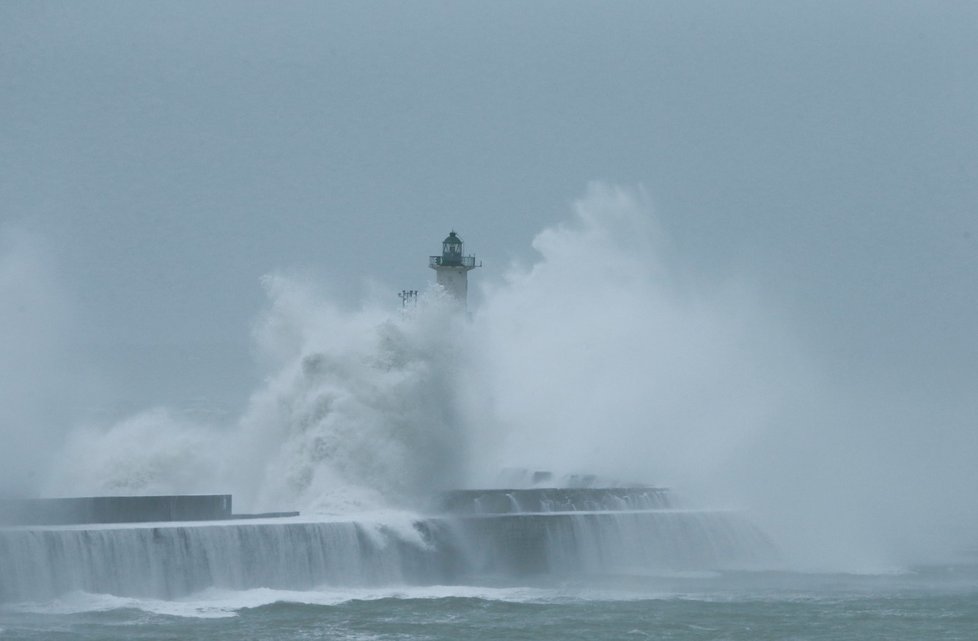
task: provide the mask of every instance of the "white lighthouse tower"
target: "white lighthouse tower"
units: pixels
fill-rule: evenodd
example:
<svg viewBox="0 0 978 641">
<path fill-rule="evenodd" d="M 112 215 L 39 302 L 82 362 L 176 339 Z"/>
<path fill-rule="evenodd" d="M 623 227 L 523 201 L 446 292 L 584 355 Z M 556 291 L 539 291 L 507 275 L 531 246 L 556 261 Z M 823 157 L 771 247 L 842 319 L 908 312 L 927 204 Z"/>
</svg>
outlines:
<svg viewBox="0 0 978 641">
<path fill-rule="evenodd" d="M 443 242 L 443 253 L 439 256 L 430 256 L 429 267 L 436 271 L 437 281 L 446 291 L 450 295 L 464 307 L 467 299 L 467 272 L 475 268 L 475 256 L 463 256 L 463 241 L 453 230 Z"/>
</svg>

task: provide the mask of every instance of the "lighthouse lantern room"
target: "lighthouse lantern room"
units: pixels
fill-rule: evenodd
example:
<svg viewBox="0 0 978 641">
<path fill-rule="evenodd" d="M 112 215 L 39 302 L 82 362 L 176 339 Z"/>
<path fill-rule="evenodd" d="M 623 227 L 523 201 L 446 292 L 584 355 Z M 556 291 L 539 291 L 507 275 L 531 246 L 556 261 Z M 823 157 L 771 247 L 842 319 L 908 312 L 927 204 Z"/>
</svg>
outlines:
<svg viewBox="0 0 978 641">
<path fill-rule="evenodd" d="M 474 256 L 465 256 L 463 252 L 463 240 L 453 231 L 443 240 L 443 250 L 441 256 L 431 256 L 429 260 L 429 266 L 436 271 L 437 283 L 443 287 L 447 293 L 460 303 L 464 307 L 466 302 L 467 294 L 467 272 L 476 267 Z"/>
</svg>

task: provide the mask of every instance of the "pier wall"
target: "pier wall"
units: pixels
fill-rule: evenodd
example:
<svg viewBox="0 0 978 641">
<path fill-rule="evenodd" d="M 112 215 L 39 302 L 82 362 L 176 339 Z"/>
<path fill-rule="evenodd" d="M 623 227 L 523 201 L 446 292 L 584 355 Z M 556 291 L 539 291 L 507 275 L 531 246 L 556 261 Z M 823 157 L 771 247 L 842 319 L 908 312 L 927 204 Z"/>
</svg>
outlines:
<svg viewBox="0 0 978 641">
<path fill-rule="evenodd" d="M 0 499 L 0 525 L 56 525 L 145 522 L 192 521 L 227 519 L 232 517 L 232 499 L 230 494 L 215 495 L 131 496 L 34 499 Z"/>
</svg>

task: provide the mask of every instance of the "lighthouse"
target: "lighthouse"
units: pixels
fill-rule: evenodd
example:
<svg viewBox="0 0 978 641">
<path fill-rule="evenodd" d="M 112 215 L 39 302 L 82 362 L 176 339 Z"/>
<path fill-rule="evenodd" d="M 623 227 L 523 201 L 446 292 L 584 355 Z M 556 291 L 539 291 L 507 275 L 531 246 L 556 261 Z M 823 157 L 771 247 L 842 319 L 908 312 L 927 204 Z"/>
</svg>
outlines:
<svg viewBox="0 0 978 641">
<path fill-rule="evenodd" d="M 463 251 L 463 240 L 453 230 L 442 242 L 442 255 L 430 256 L 429 267 L 436 271 L 437 283 L 443 287 L 449 295 L 465 307 L 467 295 L 467 272 L 476 267 L 474 256 L 464 256 Z"/>
</svg>

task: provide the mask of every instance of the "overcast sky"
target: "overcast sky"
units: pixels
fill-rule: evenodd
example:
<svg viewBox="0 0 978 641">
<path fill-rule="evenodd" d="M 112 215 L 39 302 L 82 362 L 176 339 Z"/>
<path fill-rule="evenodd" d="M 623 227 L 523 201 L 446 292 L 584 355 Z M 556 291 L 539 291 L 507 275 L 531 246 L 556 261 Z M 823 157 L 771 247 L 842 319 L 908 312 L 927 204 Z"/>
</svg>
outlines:
<svg viewBox="0 0 978 641">
<path fill-rule="evenodd" d="M 258 279 L 275 270 L 306 271 L 351 307 L 369 292 L 421 288 L 432 278 L 426 259 L 455 228 L 485 265 L 472 282 L 498 280 L 512 260 L 533 261 L 532 237 L 563 219 L 593 179 L 646 190 L 676 255 L 705 282 L 741 279 L 831 373 L 859 378 L 894 377 L 959 398 L 978 387 L 978 8 L 975 2 L 671 2 L 20 2 L 0 1 L 0 222 L 10 290 L 50 287 L 58 304 L 26 311 L 5 300 L 8 345 L 45 310 L 71 321 L 53 329 L 85 369 L 137 405 L 248 391 L 249 331 L 265 300 Z M 24 254 L 25 276 L 9 276 Z"/>
</svg>

